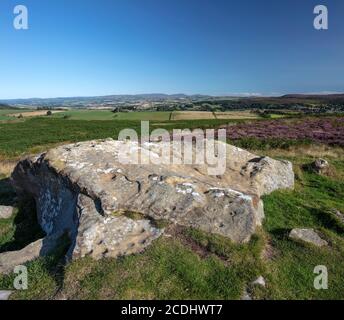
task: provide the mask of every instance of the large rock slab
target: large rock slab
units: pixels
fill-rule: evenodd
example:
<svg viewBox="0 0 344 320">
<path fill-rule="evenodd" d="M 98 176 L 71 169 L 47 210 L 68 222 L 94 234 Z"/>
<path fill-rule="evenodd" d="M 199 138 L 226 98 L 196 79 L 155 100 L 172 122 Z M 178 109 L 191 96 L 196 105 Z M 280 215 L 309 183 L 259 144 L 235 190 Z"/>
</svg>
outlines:
<svg viewBox="0 0 344 320">
<path fill-rule="evenodd" d="M 69 256 L 77 258 L 90 255 L 97 259 L 107 256 L 114 257 L 142 251 L 147 246 L 163 232 L 154 221 L 162 220 L 200 229 L 207 232 L 219 234 L 239 243 L 247 242 L 260 224 L 264 216 L 263 205 L 260 197 L 278 189 L 294 188 L 294 176 L 291 163 L 286 161 L 277 161 L 267 157 L 260 157 L 230 145 L 226 145 L 224 174 L 215 176 L 209 175 L 207 164 L 158 164 L 147 161 L 123 163 L 123 147 L 132 152 L 138 151 L 143 159 L 157 157 L 164 143 L 148 143 L 124 142 L 107 139 L 66 145 L 51 150 L 44 154 L 21 161 L 13 172 L 12 181 L 18 191 L 31 194 L 36 199 L 38 219 L 43 229 L 50 238 L 56 238 L 67 232 L 72 240 Z M 183 154 L 172 148 L 173 156 L 182 159 Z M 141 213 L 140 218 L 133 219 L 127 212 Z M 217 148 L 222 147 L 221 142 L 217 142 Z"/>
</svg>

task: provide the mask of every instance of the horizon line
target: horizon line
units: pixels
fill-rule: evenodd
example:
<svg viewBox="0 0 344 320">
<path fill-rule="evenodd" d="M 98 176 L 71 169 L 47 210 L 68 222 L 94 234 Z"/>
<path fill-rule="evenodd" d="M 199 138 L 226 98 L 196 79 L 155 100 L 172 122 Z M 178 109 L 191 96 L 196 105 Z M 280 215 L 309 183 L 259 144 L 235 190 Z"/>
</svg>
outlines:
<svg viewBox="0 0 344 320">
<path fill-rule="evenodd" d="M 121 93 L 100 95 L 84 95 L 66 96 L 44 97 L 39 97 L 17 98 L 0 98 L 0 101 L 23 100 L 38 100 L 61 99 L 86 98 L 96 98 L 116 96 L 133 96 L 131 97 L 140 96 L 158 95 L 173 96 L 184 96 L 188 97 L 197 96 L 206 96 L 215 98 L 218 97 L 228 97 L 249 98 L 260 97 L 264 98 L 271 97 L 282 97 L 288 95 L 337 95 L 344 94 L 344 92 L 330 91 L 323 91 L 321 92 L 307 92 L 297 93 L 293 92 L 287 93 L 272 93 L 268 94 L 260 93 L 248 93 L 250 92 L 242 93 L 232 93 L 213 95 L 215 94 L 195 93 L 190 94 L 182 93 Z"/>
</svg>

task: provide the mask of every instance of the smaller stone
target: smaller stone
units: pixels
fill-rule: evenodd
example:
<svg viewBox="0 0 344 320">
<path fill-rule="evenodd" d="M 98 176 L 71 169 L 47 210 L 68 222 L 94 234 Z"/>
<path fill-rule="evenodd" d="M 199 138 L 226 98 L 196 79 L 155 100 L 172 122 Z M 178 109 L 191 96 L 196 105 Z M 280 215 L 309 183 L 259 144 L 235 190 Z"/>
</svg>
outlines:
<svg viewBox="0 0 344 320">
<path fill-rule="evenodd" d="M 0 205 L 0 219 L 7 219 L 11 218 L 14 212 L 14 208 L 10 206 L 4 206 Z"/>
<path fill-rule="evenodd" d="M 329 168 L 329 162 L 324 159 L 318 158 L 320 159 L 316 159 L 312 164 L 312 167 L 316 173 L 321 174 L 326 174 Z"/>
<path fill-rule="evenodd" d="M 344 214 L 338 210 L 336 209 L 335 209 L 331 211 L 336 218 L 342 223 L 344 223 Z"/>
<path fill-rule="evenodd" d="M 259 276 L 256 280 L 252 282 L 252 285 L 259 285 L 265 287 L 266 287 L 266 282 L 263 276 Z"/>
<path fill-rule="evenodd" d="M 12 293 L 12 291 L 4 290 L 0 290 L 0 301 L 4 301 L 9 299 L 9 298 Z"/>
<path fill-rule="evenodd" d="M 32 243 L 20 250 L 16 251 L 12 251 L 0 253 L 0 274 L 8 274 L 12 272 L 16 266 L 22 265 L 37 258 L 41 256 L 46 256 L 51 253 L 56 246 L 56 239 L 50 239 L 47 236 L 44 240 L 42 239 Z"/>
<path fill-rule="evenodd" d="M 245 289 L 242 296 L 241 300 L 245 301 L 249 301 L 253 300 L 249 293 L 248 293 L 247 289 Z"/>
<path fill-rule="evenodd" d="M 289 238 L 293 240 L 300 240 L 314 245 L 318 247 L 327 246 L 328 242 L 324 240 L 312 229 L 298 229 L 298 228 L 292 230 L 289 235 Z"/>
</svg>

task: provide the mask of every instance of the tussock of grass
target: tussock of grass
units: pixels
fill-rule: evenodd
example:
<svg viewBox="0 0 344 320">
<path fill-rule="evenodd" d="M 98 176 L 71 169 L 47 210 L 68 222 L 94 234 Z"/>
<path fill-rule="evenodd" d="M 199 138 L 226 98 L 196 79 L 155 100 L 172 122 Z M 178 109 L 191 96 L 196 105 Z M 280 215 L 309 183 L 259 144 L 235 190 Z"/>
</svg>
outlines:
<svg viewBox="0 0 344 320">
<path fill-rule="evenodd" d="M 215 256 L 202 259 L 195 253 L 181 244 L 178 239 L 162 238 L 157 241 L 142 255 L 127 257 L 117 260 L 105 260 L 97 262 L 92 262 L 87 259 L 78 261 L 69 266 L 66 271 L 64 286 L 64 295 L 70 298 L 81 297 L 85 299 L 203 299 L 237 298 L 241 295 L 242 280 L 237 277 L 233 269 L 227 267 Z M 74 274 L 76 270 L 81 270 L 80 278 L 75 279 Z"/>
</svg>

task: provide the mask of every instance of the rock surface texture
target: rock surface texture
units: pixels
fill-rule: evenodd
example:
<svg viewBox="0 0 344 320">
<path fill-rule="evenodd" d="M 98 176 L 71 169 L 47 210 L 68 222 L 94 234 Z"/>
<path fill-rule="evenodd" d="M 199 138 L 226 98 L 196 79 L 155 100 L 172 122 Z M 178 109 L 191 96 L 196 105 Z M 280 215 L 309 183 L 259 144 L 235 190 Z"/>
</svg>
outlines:
<svg viewBox="0 0 344 320">
<path fill-rule="evenodd" d="M 286 161 L 277 161 L 267 157 L 260 157 L 230 145 L 226 145 L 226 170 L 222 176 L 211 176 L 207 174 L 207 165 L 161 164 L 143 164 L 148 158 L 157 157 L 164 143 L 148 143 L 140 144 L 128 141 L 124 142 L 107 139 L 106 140 L 85 142 L 61 146 L 41 155 L 21 161 L 12 173 L 12 181 L 18 191 L 31 194 L 36 202 L 39 223 L 51 240 L 67 233 L 72 242 L 69 252 L 70 257 L 77 258 L 89 255 L 96 259 L 126 255 L 142 251 L 155 239 L 159 237 L 164 231 L 156 225 L 159 220 L 196 228 L 230 238 L 233 242 L 242 243 L 248 241 L 264 217 L 263 204 L 260 197 L 277 189 L 294 188 L 294 175 L 291 163 Z M 118 161 L 124 146 L 131 152 L 139 152 L 141 156 L 141 164 Z M 173 157 L 182 159 L 183 155 L 172 148 Z"/>
</svg>

